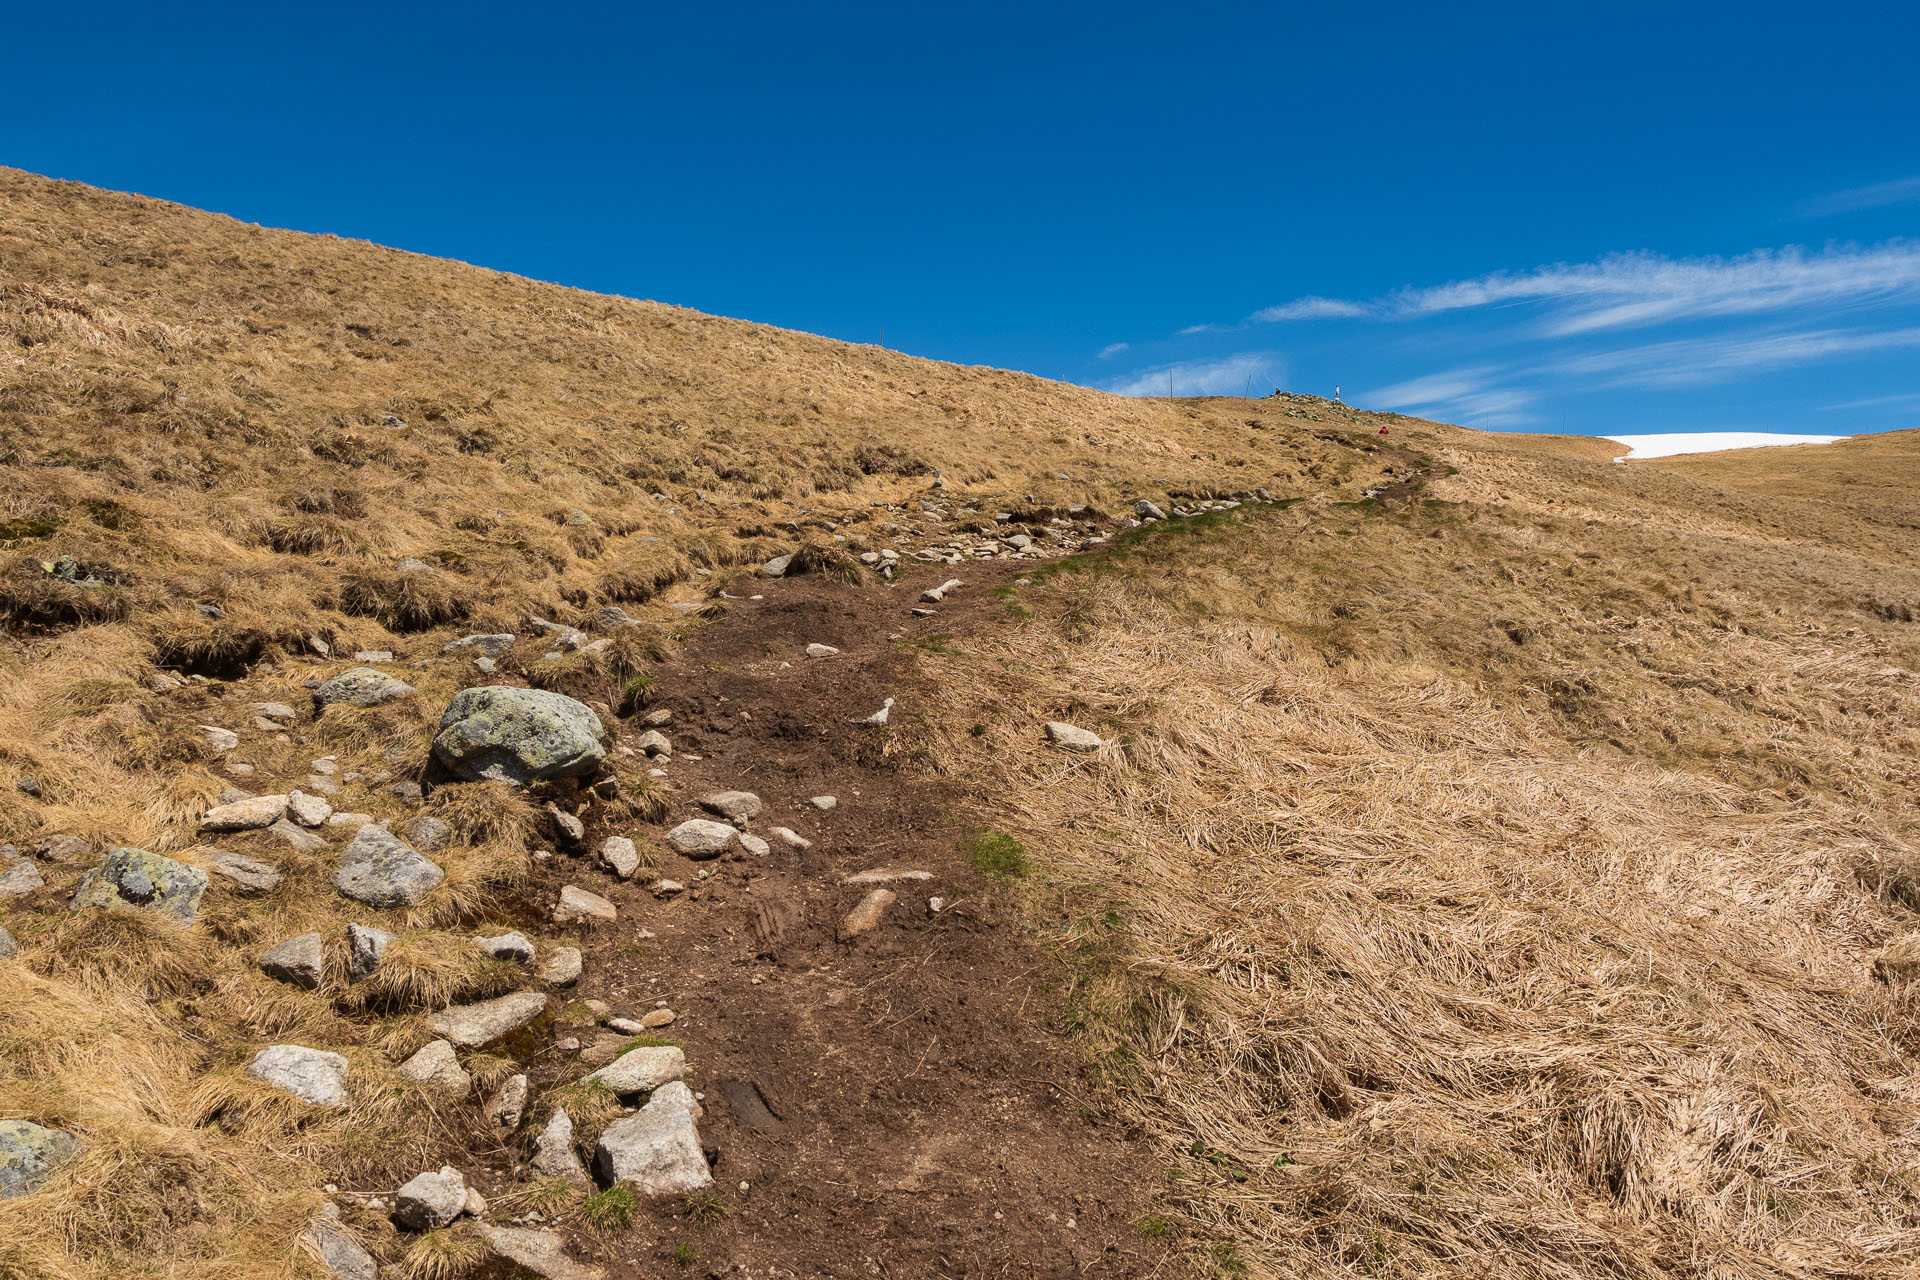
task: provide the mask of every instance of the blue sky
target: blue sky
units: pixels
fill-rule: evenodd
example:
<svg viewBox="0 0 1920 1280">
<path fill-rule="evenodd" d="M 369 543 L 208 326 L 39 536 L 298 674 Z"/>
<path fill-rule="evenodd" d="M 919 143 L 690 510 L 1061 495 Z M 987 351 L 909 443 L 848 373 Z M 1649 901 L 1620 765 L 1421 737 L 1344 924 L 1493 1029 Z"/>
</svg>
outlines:
<svg viewBox="0 0 1920 1280">
<path fill-rule="evenodd" d="M 66 16 L 39 5 L 8 16 L 8 109 L 0 115 L 0 163 L 207 207 L 256 222 L 357 237 L 599 290 L 651 298 L 965 363 L 996 365 L 1140 394 L 1283 387 L 1492 427 L 1611 433 L 1720 429 L 1845 432 L 1920 425 L 1920 18 L 1911 5 L 1054 5 L 969 5 L 89 6 Z"/>
</svg>

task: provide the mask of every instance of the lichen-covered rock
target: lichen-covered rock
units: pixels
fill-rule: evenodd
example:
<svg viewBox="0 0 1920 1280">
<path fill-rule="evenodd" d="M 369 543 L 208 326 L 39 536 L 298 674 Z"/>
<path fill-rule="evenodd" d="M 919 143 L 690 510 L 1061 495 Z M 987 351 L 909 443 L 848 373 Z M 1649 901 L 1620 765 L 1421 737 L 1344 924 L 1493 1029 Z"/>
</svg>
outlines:
<svg viewBox="0 0 1920 1280">
<path fill-rule="evenodd" d="M 393 675 L 365 666 L 354 668 L 328 679 L 313 692 L 316 705 L 321 708 L 335 703 L 364 708 L 376 706 L 413 693 L 415 689 Z"/>
<path fill-rule="evenodd" d="M 0 1200 L 28 1194 L 41 1186 L 59 1164 L 72 1157 L 81 1147 L 80 1139 L 66 1132 L 41 1126 L 25 1120 L 0 1120 Z"/>
<path fill-rule="evenodd" d="M 247 1065 L 246 1074 L 252 1078 L 316 1106 L 339 1108 L 346 1106 L 348 1099 L 345 1083 L 348 1061 L 340 1054 L 292 1044 L 279 1044 L 261 1050 Z"/>
<path fill-rule="evenodd" d="M 192 922 L 209 883 L 207 872 L 141 849 L 122 847 L 112 850 L 100 866 L 86 874 L 79 883 L 71 903 L 73 909 L 122 906 L 154 909 L 183 922 Z"/>
<path fill-rule="evenodd" d="M 210 859 L 216 872 L 248 892 L 267 892 L 277 887 L 281 878 L 279 871 L 272 866 L 230 851 L 222 851 L 213 854 Z"/>
<path fill-rule="evenodd" d="M 349 924 L 346 931 L 349 949 L 349 981 L 359 981 L 371 975 L 378 967 L 385 949 L 394 940 L 395 935 L 379 929 L 354 923 Z"/>
<path fill-rule="evenodd" d="M 377 907 L 390 908 L 416 905 L 445 879 L 443 869 L 375 823 L 364 824 L 342 852 L 332 883 L 346 896 Z"/>
<path fill-rule="evenodd" d="M 449 702 L 432 748 L 435 759 L 454 776 L 468 781 L 497 780 L 523 785 L 544 780 L 591 775 L 605 758 L 604 727 L 596 714 L 582 702 L 550 691 L 498 686 L 464 689 Z"/>
<path fill-rule="evenodd" d="M 594 1154 L 594 1172 L 608 1185 L 625 1181 L 643 1195 L 654 1196 L 691 1193 L 711 1186 L 713 1181 L 694 1122 L 704 1113 L 685 1083 L 676 1081 L 659 1088 L 640 1112 L 612 1123 L 601 1135 Z"/>
</svg>

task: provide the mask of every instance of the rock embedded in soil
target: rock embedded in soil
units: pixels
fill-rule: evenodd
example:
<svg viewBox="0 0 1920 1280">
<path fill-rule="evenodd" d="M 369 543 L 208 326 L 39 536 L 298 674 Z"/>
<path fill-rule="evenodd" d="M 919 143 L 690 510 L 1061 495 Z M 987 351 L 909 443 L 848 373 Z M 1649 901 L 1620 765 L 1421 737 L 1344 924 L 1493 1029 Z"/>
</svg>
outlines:
<svg viewBox="0 0 1920 1280">
<path fill-rule="evenodd" d="M 552 917 L 556 923 L 573 923 L 580 922 L 609 923 L 617 918 L 617 910 L 614 904 L 604 898 L 573 885 L 564 885 Z"/>
<path fill-rule="evenodd" d="M 270 826 L 267 831 L 280 839 L 295 851 L 306 853 L 316 852 L 327 847 L 327 841 L 322 837 L 283 818 Z"/>
<path fill-rule="evenodd" d="M 574 1150 L 572 1121 L 564 1110 L 556 1108 L 546 1125 L 536 1139 L 534 1153 L 530 1161 L 533 1170 L 544 1175 L 584 1182 L 588 1180 L 587 1171 Z"/>
<path fill-rule="evenodd" d="M 503 1227 L 483 1223 L 475 1228 L 476 1234 L 497 1256 L 546 1280 L 604 1280 L 605 1273 L 601 1268 L 576 1262 L 566 1255 L 563 1237 L 555 1231 Z"/>
<path fill-rule="evenodd" d="M 443 847 L 451 837 L 452 830 L 449 824 L 437 817 L 426 815 L 415 819 L 407 828 L 408 840 L 418 851 L 427 852 Z"/>
<path fill-rule="evenodd" d="M 44 878 L 36 867 L 27 859 L 18 855 L 9 845 L 0 850 L 0 898 L 20 897 L 37 891 L 45 885 Z"/>
<path fill-rule="evenodd" d="M 348 924 L 346 932 L 349 950 L 349 981 L 359 981 L 371 975 L 378 967 L 385 949 L 396 936 L 379 929 L 357 924 Z"/>
<path fill-rule="evenodd" d="M 0 927 L 0 959 L 10 959 L 18 954 L 18 944 L 10 932 L 3 927 Z"/>
<path fill-rule="evenodd" d="M 322 826 L 332 814 L 333 808 L 330 802 L 318 796 L 296 789 L 288 794 L 286 801 L 286 816 L 301 826 L 310 828 Z"/>
<path fill-rule="evenodd" d="M 262 1050 L 247 1064 L 246 1075 L 313 1105 L 335 1109 L 345 1107 L 348 1100 L 345 1082 L 348 1060 L 340 1054 L 292 1044 L 278 1044 Z"/>
<path fill-rule="evenodd" d="M 944 601 L 946 593 L 963 585 L 962 581 L 957 579 L 949 579 L 936 587 L 928 589 L 922 593 L 921 600 L 927 603 L 939 603 Z"/>
<path fill-rule="evenodd" d="M 830 811 L 836 808 L 838 803 L 837 797 L 830 795 L 819 795 L 811 798 L 809 802 L 811 806 L 820 811 Z"/>
<path fill-rule="evenodd" d="M 602 1133 L 595 1150 L 594 1169 L 601 1181 L 608 1185 L 624 1182 L 646 1196 L 684 1195 L 710 1187 L 714 1181 L 702 1150 L 695 1122 L 704 1113 L 685 1084 L 677 1080 L 656 1090 L 651 1100 L 636 1114 L 614 1122 Z"/>
<path fill-rule="evenodd" d="M 400 1188 L 395 1197 L 394 1220 L 403 1227 L 417 1231 L 427 1231 L 447 1226 L 460 1216 L 466 1206 L 467 1188 L 460 1171 L 444 1165 L 438 1172 L 422 1172 Z"/>
<path fill-rule="evenodd" d="M 413 687 L 389 673 L 362 666 L 340 673 L 325 681 L 313 692 L 316 708 L 323 709 L 328 705 L 339 704 L 368 709 L 414 693 Z"/>
<path fill-rule="evenodd" d="M 578 847 L 585 840 L 585 826 L 581 819 L 558 808 L 550 803 L 545 809 L 553 822 L 562 844 L 569 847 Z"/>
<path fill-rule="evenodd" d="M 770 852 L 770 847 L 766 841 L 758 837 L 745 833 L 741 833 L 736 837 L 740 847 L 747 853 L 757 857 L 766 857 Z"/>
<path fill-rule="evenodd" d="M 324 973 L 322 937 L 317 931 L 287 939 L 260 955 L 259 966 L 268 976 L 308 990 L 316 989 L 321 983 Z"/>
<path fill-rule="evenodd" d="M 673 1010 L 666 1008 L 657 1008 L 644 1015 L 639 1020 L 640 1026 L 646 1029 L 656 1029 L 670 1025 L 676 1020 L 677 1016 Z"/>
<path fill-rule="evenodd" d="M 672 745 L 668 736 L 658 730 L 649 730 L 638 737 L 634 744 L 635 748 L 650 758 L 670 759 L 672 755 Z"/>
<path fill-rule="evenodd" d="M 465 1097 L 471 1088 L 471 1078 L 461 1066 L 455 1048 L 446 1039 L 432 1041 L 420 1049 L 397 1068 L 400 1074 L 416 1082 L 447 1090 L 459 1097 Z"/>
<path fill-rule="evenodd" d="M 206 872 L 144 850 L 121 846 L 111 851 L 101 866 L 87 873 L 79 883 L 70 906 L 75 910 L 91 907 L 138 907 L 152 909 L 187 924 L 193 922 L 209 882 Z"/>
<path fill-rule="evenodd" d="M 534 943 L 521 932 L 511 931 L 500 935 L 490 936 L 475 936 L 472 940 L 476 946 L 497 958 L 530 965 L 535 957 Z"/>
<path fill-rule="evenodd" d="M 280 820 L 286 810 L 289 798 L 285 793 L 251 797 L 211 808 L 202 816 L 200 826 L 203 831 L 216 832 L 234 832 L 266 828 Z"/>
<path fill-rule="evenodd" d="M 416 905 L 446 878 L 442 869 L 380 826 L 370 823 L 362 825 L 342 853 L 332 883 L 343 895 L 373 906 L 389 909 Z"/>
<path fill-rule="evenodd" d="M 656 898 L 665 899 L 685 892 L 685 884 L 669 879 L 660 879 L 650 886 L 650 890 Z"/>
<path fill-rule="evenodd" d="M 882 885 L 904 882 L 919 882 L 930 881 L 935 877 L 929 872 L 924 870 L 881 867 L 843 876 L 842 883 L 849 886 Z"/>
<path fill-rule="evenodd" d="M 666 842 L 673 851 L 693 860 L 705 860 L 719 857 L 735 841 L 737 834 L 734 828 L 726 824 L 708 819 L 690 819 L 673 828 L 666 836 Z"/>
<path fill-rule="evenodd" d="M 888 909 L 896 899 L 896 893 L 886 889 L 875 889 L 868 893 L 844 918 L 839 928 L 839 936 L 842 941 L 849 941 L 869 932 L 880 923 Z"/>
<path fill-rule="evenodd" d="M 761 572 L 766 576 L 774 578 L 784 577 L 789 571 L 795 558 L 794 554 L 786 554 L 771 559 L 762 565 Z"/>
<path fill-rule="evenodd" d="M 670 1082 L 682 1080 L 687 1066 L 684 1051 L 676 1046 L 637 1047 L 623 1053 L 612 1062 L 587 1076 L 586 1080 L 601 1083 L 618 1095 L 626 1096 L 653 1091 Z"/>
<path fill-rule="evenodd" d="M 1063 722 L 1047 722 L 1045 729 L 1048 738 L 1056 745 L 1065 750 L 1080 752 L 1094 752 L 1100 750 L 1105 744 L 1099 736 L 1088 730 Z"/>
<path fill-rule="evenodd" d="M 803 850 L 811 848 L 813 842 L 786 827 L 776 827 L 772 829 L 771 834 L 793 848 Z"/>
<path fill-rule="evenodd" d="M 517 992 L 494 999 L 463 1005 L 450 1006 L 431 1015 L 425 1021 L 429 1030 L 461 1047 L 478 1048 L 512 1033 L 544 1013 L 549 1003 L 547 995 L 536 992 Z"/>
<path fill-rule="evenodd" d="M 814 658 L 823 658 L 837 655 L 841 651 L 836 647 L 820 643 L 809 643 L 804 650 L 807 656 Z"/>
<path fill-rule="evenodd" d="M 309 1236 L 324 1265 L 340 1280 L 377 1280 L 378 1272 L 375 1260 L 338 1221 L 339 1212 L 337 1207 L 328 1202 L 309 1227 Z"/>
<path fill-rule="evenodd" d="M 452 641 L 441 648 L 442 655 L 471 651 L 489 658 L 497 658 L 513 646 L 517 637 L 512 633 L 472 634 Z"/>
<path fill-rule="evenodd" d="M 564 987 L 573 985 L 581 977 L 583 966 L 580 949 L 569 946 L 564 946 L 555 949 L 541 966 L 539 972 L 540 981 L 550 986 Z"/>
<path fill-rule="evenodd" d="M 432 747 L 435 759 L 455 777 L 470 781 L 495 780 L 521 785 L 553 779 L 590 776 L 605 759 L 604 727 L 591 709 L 574 699 L 550 691 L 487 685 L 463 690 L 452 699 L 443 715 Z"/>
<path fill-rule="evenodd" d="M 0 1200 L 26 1195 L 40 1187 L 62 1163 L 78 1153 L 82 1145 L 77 1137 L 61 1130 L 45 1127 L 23 1119 L 0 1119 Z"/>
<path fill-rule="evenodd" d="M 496 1130 L 511 1133 L 519 1128 L 529 1096 L 529 1080 L 525 1074 L 515 1074 L 507 1080 L 486 1104 L 482 1114 Z"/>
<path fill-rule="evenodd" d="M 629 837 L 613 836 L 604 840 L 600 853 L 602 861 L 621 879 L 631 879 L 640 868 L 640 860 L 634 843 Z"/>
<path fill-rule="evenodd" d="M 662 728 L 672 723 L 675 716 L 670 708 L 661 707 L 649 711 L 643 718 L 643 724 L 650 728 Z"/>
<path fill-rule="evenodd" d="M 229 730 L 217 726 L 197 725 L 212 751 L 224 753 L 238 748 L 240 741 L 238 735 Z"/>
<path fill-rule="evenodd" d="M 714 793 L 702 797 L 698 803 L 709 812 L 739 822 L 751 820 L 761 812 L 763 805 L 761 798 L 756 794 L 745 791 L 733 790 Z"/>
</svg>

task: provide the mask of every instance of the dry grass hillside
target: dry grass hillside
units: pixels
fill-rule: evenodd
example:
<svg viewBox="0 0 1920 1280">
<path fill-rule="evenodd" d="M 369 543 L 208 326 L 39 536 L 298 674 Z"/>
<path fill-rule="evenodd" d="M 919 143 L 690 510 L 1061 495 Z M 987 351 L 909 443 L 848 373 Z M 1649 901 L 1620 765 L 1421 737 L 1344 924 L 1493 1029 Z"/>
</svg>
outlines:
<svg viewBox="0 0 1920 1280">
<path fill-rule="evenodd" d="M 427 1039 L 426 1014 L 524 981 L 466 939 L 515 927 L 586 951 L 585 991 L 644 981 L 693 955 L 545 924 L 555 801 L 653 850 L 679 783 L 616 751 L 603 796 L 527 795 L 495 782 L 410 795 L 442 706 L 479 675 L 441 645 L 466 632 L 520 632 L 487 680 L 559 689 L 600 707 L 626 745 L 690 670 L 722 688 L 739 653 L 784 668 L 745 567 L 798 548 L 822 619 L 834 590 L 900 622 L 857 691 L 897 689 L 901 705 L 863 767 L 940 790 L 985 879 L 963 892 L 1013 907 L 1050 958 L 1090 1117 L 1125 1130 L 1169 1181 L 1135 1235 L 1216 1276 L 1868 1277 L 1911 1273 L 1920 1249 L 1920 941 L 1920 742 L 1916 466 L 1908 438 L 1617 466 L 1591 441 L 1501 437 L 1296 398 L 1142 401 L 618 299 L 0 170 L 0 829 L 45 885 L 0 902 L 19 954 L 0 963 L 0 1115 L 72 1131 L 84 1144 L 36 1193 L 0 1201 L 0 1278 L 326 1276 L 298 1233 L 320 1206 L 463 1153 L 504 1180 L 497 1215 L 538 1213 L 612 1276 L 719 1273 L 722 1259 L 664 1250 L 677 1229 L 750 1233 L 751 1205 L 692 1200 L 669 1211 L 520 1178 L 530 1133 L 503 1138 L 395 1071 Z M 323 759 L 372 819 L 445 822 L 444 886 L 376 921 L 399 936 L 374 980 L 346 983 L 337 938 L 354 915 L 327 885 L 332 853 L 197 829 L 223 789 L 285 790 Z M 136 910 L 68 911 L 78 879 L 114 845 L 135 845 L 205 868 L 229 850 L 275 865 L 284 887 L 248 897 L 218 879 L 191 928 Z M 1033 531 L 1032 562 L 948 564 L 973 601 L 911 619 L 920 581 L 884 582 L 848 553 L 941 547 L 1010 527 Z M 282 1040 L 329 1047 L 352 1064 L 349 1106 L 319 1115 L 243 1074 L 251 1053 Z M 451 1280 L 489 1265 L 461 1229 L 406 1236 L 356 1200 L 347 1227 L 404 1280 Z M 619 1113 L 545 1049 L 499 1044 L 461 1058 L 478 1091 L 526 1071 L 591 1134 Z M 311 714 L 309 688 L 358 650 L 390 650 L 416 697 Z M 324 981 L 303 991 L 261 973 L 259 951 L 306 929 L 329 938 Z M 1256 490 L 1274 499 L 1119 531 L 1133 498 Z M 1049 719 L 1083 724 L 1107 741 L 1089 756 L 1059 752 L 1037 730 Z M 877 1274 L 873 1259 L 777 1255 L 792 1274 Z M 551 658 L 533 615 L 609 642 Z M 833 953 L 847 965 L 913 944 L 906 933 Z M 653 897 L 603 883 L 637 919 Z M 717 917 L 700 948 L 740 945 Z"/>
</svg>

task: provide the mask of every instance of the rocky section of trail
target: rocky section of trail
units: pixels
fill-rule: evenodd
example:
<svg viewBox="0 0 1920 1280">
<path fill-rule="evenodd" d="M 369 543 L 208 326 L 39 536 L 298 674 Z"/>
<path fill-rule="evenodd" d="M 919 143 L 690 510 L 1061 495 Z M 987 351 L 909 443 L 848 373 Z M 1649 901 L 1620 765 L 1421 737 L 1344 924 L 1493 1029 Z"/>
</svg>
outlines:
<svg viewBox="0 0 1920 1280">
<path fill-rule="evenodd" d="M 390 1037 L 392 1075 L 438 1118 L 419 1149 L 389 1152 L 375 1186 L 344 1172 L 301 1239 L 334 1274 L 357 1277 L 450 1228 L 537 1274 L 627 1277 L 698 1257 L 709 1274 L 1142 1276 L 1182 1270 L 1163 1242 L 1141 1233 L 1161 1178 L 1153 1151 L 1108 1124 L 1077 1080 L 1075 1052 L 1057 1035 L 1053 972 L 961 850 L 967 830 L 950 797 L 913 768 L 913 644 L 940 642 L 1024 565 L 1098 548 L 1117 531 L 1262 500 L 1264 493 L 1141 500 L 1116 520 L 1088 510 L 1007 509 L 938 493 L 881 512 L 850 575 L 804 550 L 712 592 L 727 612 L 693 627 L 625 715 L 499 676 L 518 635 L 435 638 L 416 655 L 358 651 L 352 665 L 260 669 L 235 682 L 156 675 L 216 753 L 226 789 L 193 820 L 201 841 L 186 862 L 129 847 L 99 855 L 86 841 L 56 836 L 29 852 L 0 847 L 0 891 L 39 910 L 136 909 L 191 925 L 206 903 L 223 920 L 289 893 L 287 874 L 337 895 L 344 928 L 265 939 L 252 960 L 265 976 L 372 1025 L 396 1000 L 419 1010 L 419 1036 Z M 484 784 L 520 789 L 537 806 L 546 839 L 497 902 L 451 911 L 444 902 L 463 837 L 422 803 Z M 372 771 L 296 750 L 334 706 L 378 714 L 452 671 L 475 683 L 445 701 L 427 758 Z M 243 1065 L 247 1079 L 321 1113 L 347 1113 L 369 1085 L 351 1045 L 262 1041 Z M 69 1135 L 29 1126 L 9 1138 L 6 1195 L 28 1192 L 80 1144 Z M 438 947 L 443 969 L 485 974 L 483 997 L 432 1001 L 419 948 Z M 552 662 L 609 643 L 566 624 L 527 620 Z M 198 724 L 207 705 L 186 695 L 219 683 L 217 706 L 246 708 L 244 724 Z M 622 797 L 619 773 L 646 775 L 645 822 Z M 1035 725 L 1065 752 L 1091 749 L 1082 729 Z M 842 537 L 833 520 L 794 521 L 793 535 Z M 301 676 L 313 711 L 269 696 Z M 413 927 L 465 916 L 493 923 L 482 932 Z M 624 615 L 581 620 L 598 632 L 631 624 Z"/>
</svg>

